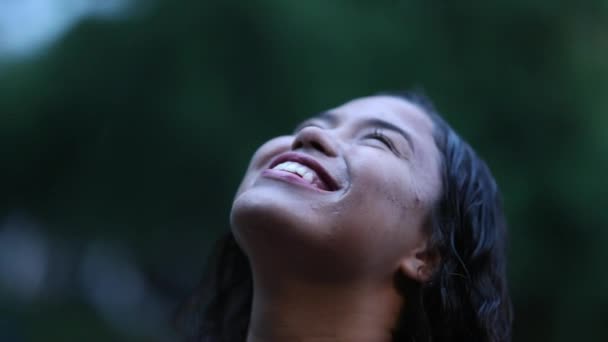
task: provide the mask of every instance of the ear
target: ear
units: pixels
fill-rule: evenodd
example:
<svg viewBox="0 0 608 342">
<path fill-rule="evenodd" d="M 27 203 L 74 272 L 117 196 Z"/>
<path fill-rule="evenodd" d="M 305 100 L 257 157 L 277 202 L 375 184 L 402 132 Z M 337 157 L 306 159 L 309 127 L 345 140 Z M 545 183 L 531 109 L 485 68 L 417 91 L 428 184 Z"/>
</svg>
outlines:
<svg viewBox="0 0 608 342">
<path fill-rule="evenodd" d="M 439 255 L 436 251 L 430 250 L 425 246 L 413 251 L 407 256 L 402 259 L 399 265 L 399 271 L 401 272 L 409 278 L 421 283 L 429 281 L 433 275 L 436 268 L 439 264 L 440 259 Z"/>
</svg>

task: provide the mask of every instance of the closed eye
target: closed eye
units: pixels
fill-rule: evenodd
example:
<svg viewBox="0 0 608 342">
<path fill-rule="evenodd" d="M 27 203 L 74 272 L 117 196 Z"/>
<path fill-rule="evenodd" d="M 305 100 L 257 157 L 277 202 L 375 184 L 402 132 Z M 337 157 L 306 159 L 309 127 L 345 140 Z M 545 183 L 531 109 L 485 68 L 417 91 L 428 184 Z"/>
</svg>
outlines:
<svg viewBox="0 0 608 342">
<path fill-rule="evenodd" d="M 393 142 L 384 134 L 378 129 L 375 129 L 371 134 L 367 136 L 369 138 L 378 140 L 391 150 L 395 152 L 395 148 Z"/>
</svg>

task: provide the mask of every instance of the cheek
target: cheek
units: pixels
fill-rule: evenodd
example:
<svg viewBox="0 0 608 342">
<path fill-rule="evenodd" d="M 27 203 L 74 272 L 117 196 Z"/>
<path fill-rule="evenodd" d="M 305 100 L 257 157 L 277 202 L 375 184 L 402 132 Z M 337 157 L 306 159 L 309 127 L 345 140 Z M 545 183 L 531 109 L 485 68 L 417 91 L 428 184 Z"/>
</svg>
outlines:
<svg viewBox="0 0 608 342">
<path fill-rule="evenodd" d="M 439 153 L 435 151 L 429 151 L 428 153 L 423 153 L 419 160 L 417 160 L 412 171 L 412 179 L 416 180 L 411 182 L 411 186 L 412 192 L 415 196 L 416 201 L 419 206 L 430 208 L 439 198 L 441 190 L 440 162 L 438 158 L 432 157 Z"/>
<path fill-rule="evenodd" d="M 399 162 L 393 163 L 377 162 L 361 165 L 352 165 L 354 172 L 351 178 L 352 182 L 350 193 L 346 196 L 340 220 L 342 225 L 337 238 L 341 243 L 342 247 L 353 257 L 364 263 L 369 263 L 369 267 L 391 267 L 406 253 L 419 243 L 422 209 L 416 204 L 415 195 L 411 190 L 410 177 L 406 166 Z"/>
<path fill-rule="evenodd" d="M 417 208 L 418 204 L 416 186 L 410 165 L 403 161 L 388 157 L 382 158 L 374 153 L 373 158 L 365 158 L 366 162 L 361 162 L 360 165 L 353 164 L 353 170 L 357 170 L 352 175 L 353 190 L 360 192 L 358 197 L 362 199 L 361 203 L 374 208 L 374 210 L 381 212 L 385 215 L 395 217 L 403 215 L 408 209 Z"/>
</svg>

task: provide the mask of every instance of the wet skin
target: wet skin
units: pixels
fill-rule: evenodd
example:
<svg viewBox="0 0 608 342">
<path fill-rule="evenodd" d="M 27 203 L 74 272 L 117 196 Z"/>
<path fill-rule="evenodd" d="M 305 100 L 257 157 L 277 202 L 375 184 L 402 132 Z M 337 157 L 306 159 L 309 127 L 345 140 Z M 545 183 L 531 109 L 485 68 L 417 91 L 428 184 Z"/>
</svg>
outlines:
<svg viewBox="0 0 608 342">
<path fill-rule="evenodd" d="M 440 194 L 439 155 L 433 137 L 433 124 L 430 118 L 416 106 L 396 97 L 376 96 L 354 100 L 303 122 L 292 135 L 277 137 L 262 145 L 254 155 L 236 196 L 231 213 L 232 227 L 238 242 L 251 259 L 253 268 L 269 265 L 287 270 L 296 266 L 299 271 L 314 274 L 321 279 L 325 277 L 365 278 L 391 275 L 401 266 L 406 258 L 424 249 L 426 240 L 423 227 L 432 205 Z M 284 160 L 299 160 L 304 164 L 311 158 L 336 184 L 322 186 L 310 184 L 294 173 L 272 170 L 282 156 Z"/>
<path fill-rule="evenodd" d="M 375 96 L 354 100 L 301 123 L 293 134 L 272 139 L 260 147 L 254 155 L 235 197 L 231 214 L 232 232 L 250 261 L 254 284 L 254 297 L 247 341 L 327 341 L 372 342 L 389 341 L 398 314 L 407 303 L 407 294 L 398 293 L 394 285 L 394 275 L 399 272 L 416 281 L 425 281 L 431 274 L 435 261 L 427 251 L 426 222 L 432 206 L 439 196 L 441 184 L 439 175 L 440 159 L 433 137 L 433 124 L 430 118 L 416 106 L 396 97 Z"/>
</svg>

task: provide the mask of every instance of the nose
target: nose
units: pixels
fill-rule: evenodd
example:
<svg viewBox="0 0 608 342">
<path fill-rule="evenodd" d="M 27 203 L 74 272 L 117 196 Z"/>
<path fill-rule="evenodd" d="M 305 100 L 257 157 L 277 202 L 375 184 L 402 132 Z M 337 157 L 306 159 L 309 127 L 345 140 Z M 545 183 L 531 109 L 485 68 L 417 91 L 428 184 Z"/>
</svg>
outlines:
<svg viewBox="0 0 608 342">
<path fill-rule="evenodd" d="M 336 143 L 326 130 L 322 128 L 314 126 L 310 126 L 302 129 L 295 135 L 295 138 L 292 144 L 292 150 L 301 149 L 307 149 L 305 148 L 316 150 L 330 157 L 336 157 L 338 154 Z"/>
</svg>

